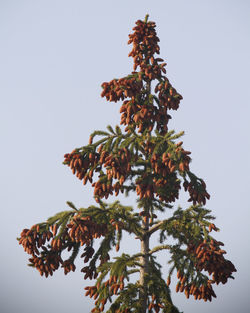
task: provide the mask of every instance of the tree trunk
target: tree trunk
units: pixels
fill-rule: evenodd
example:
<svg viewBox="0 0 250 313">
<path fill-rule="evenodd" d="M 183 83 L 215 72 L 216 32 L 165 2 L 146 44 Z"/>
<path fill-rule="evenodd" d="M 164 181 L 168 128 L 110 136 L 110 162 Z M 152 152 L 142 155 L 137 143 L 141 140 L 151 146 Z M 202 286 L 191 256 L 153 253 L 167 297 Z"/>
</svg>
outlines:
<svg viewBox="0 0 250 313">
<path fill-rule="evenodd" d="M 140 281 L 139 279 L 140 285 L 140 295 L 141 313 L 146 313 L 147 309 L 147 283 L 145 279 L 145 277 L 148 273 L 149 254 L 149 235 L 147 234 L 142 238 L 141 243 L 141 253 L 142 255 L 140 259 L 140 263 L 142 267 L 140 269 Z M 144 225 L 144 226 L 145 231 L 148 227 L 148 220 Z"/>
<path fill-rule="evenodd" d="M 140 295 L 139 295 L 141 307 L 141 313 L 146 313 L 147 309 L 147 296 L 148 298 L 147 289 L 147 283 L 145 279 L 145 275 L 146 277 L 148 273 L 149 261 L 149 242 L 150 234 L 148 233 L 147 232 L 149 228 L 149 221 L 148 217 L 149 211 L 148 207 L 144 207 L 145 213 L 145 219 L 142 220 L 142 227 L 145 233 L 142 239 L 141 240 L 141 253 L 142 255 L 140 259 L 141 268 L 140 269 Z M 146 85 L 147 98 L 149 99 L 149 97 L 151 93 L 151 83 L 149 80 Z M 148 16 L 149 15 L 146 15 L 145 22 L 147 22 Z M 147 61 L 148 65 L 149 61 Z"/>
</svg>

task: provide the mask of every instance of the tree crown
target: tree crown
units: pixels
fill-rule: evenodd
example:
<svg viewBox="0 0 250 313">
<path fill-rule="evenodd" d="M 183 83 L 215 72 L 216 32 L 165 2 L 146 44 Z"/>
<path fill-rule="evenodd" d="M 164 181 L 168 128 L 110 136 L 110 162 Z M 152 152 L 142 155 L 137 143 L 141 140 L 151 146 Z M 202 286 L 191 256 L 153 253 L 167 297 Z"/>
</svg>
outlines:
<svg viewBox="0 0 250 313">
<path fill-rule="evenodd" d="M 103 312 L 108 299 L 111 303 L 107 312 L 175 312 L 179 312 L 172 302 L 169 287 L 172 274 L 176 270 L 178 280 L 175 291 L 185 292 L 187 297 L 193 295 L 195 299 L 211 300 L 215 295 L 212 284 L 226 283 L 236 270 L 233 264 L 224 257 L 225 251 L 221 249 L 222 243 L 212 237 L 211 232 L 219 229 L 211 222 L 214 218 L 204 206 L 210 197 L 207 191 L 205 181 L 190 171 L 191 153 L 183 148 L 183 142 L 178 140 L 183 134 L 168 130 L 168 123 L 171 118 L 169 111 L 178 109 L 182 97 L 171 84 L 166 76 L 166 63 L 157 56 L 160 50 L 154 22 L 148 21 L 148 15 L 144 21 L 138 20 L 128 41 L 133 47 L 129 55 L 133 60 L 133 72 L 122 78 L 103 83 L 101 96 L 112 102 L 122 101 L 120 125 L 125 128 L 108 126 L 106 131 L 94 131 L 90 136 L 88 144 L 64 155 L 64 162 L 84 185 L 89 182 L 93 185 L 96 204 L 86 208 L 77 209 L 72 202 L 67 202 L 70 210 L 58 213 L 43 223 L 39 223 L 22 231 L 19 242 L 31 256 L 29 265 L 38 269 L 41 275 L 49 276 L 61 266 L 66 274 L 75 270 L 74 262 L 83 246 L 84 250 L 81 256 L 86 264 L 81 270 L 84 274 L 84 279 L 96 279 L 96 285 L 86 287 L 86 294 L 95 299 L 95 306 L 92 312 Z M 121 239 L 125 231 L 141 241 L 141 251 L 131 256 L 124 253 L 110 260 L 110 252 L 113 247 L 119 252 Z M 182 187 L 189 193 L 189 201 L 193 203 L 187 209 L 177 208 L 170 218 L 159 220 L 156 213 L 172 208 Z M 136 192 L 138 209 L 123 205 L 118 201 L 108 205 L 103 200 L 114 194 L 117 196 L 120 192 L 128 195 L 132 192 Z M 162 250 L 168 250 L 170 254 L 170 267 L 167 282 L 161 276 L 161 265 L 157 263 L 155 254 Z M 159 231 L 159 245 L 150 249 L 149 243 L 151 235 Z M 95 238 L 103 238 L 96 252 L 93 246 Z M 139 280 L 134 283 L 129 282 L 130 275 L 139 274 Z M 65 250 L 72 251 L 70 257 L 63 261 L 62 253 Z M 166 244 L 167 238 L 174 238 L 176 243 Z"/>
</svg>

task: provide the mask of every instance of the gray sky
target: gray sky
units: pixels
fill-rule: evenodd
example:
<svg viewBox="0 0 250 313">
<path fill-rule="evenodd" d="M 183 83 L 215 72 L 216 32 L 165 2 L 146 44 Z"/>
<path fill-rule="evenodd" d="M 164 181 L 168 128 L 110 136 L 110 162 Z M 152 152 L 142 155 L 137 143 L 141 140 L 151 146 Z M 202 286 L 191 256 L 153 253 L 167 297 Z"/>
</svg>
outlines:
<svg viewBox="0 0 250 313">
<path fill-rule="evenodd" d="M 90 133 L 95 129 L 103 129 L 109 124 L 119 124 L 119 104 L 107 103 L 100 97 L 101 83 L 130 73 L 132 69 L 132 59 L 127 57 L 131 47 L 127 45 L 128 36 L 137 19 L 143 19 L 146 13 L 150 13 L 150 19 L 156 22 L 158 35 L 160 39 L 161 55 L 167 62 L 167 76 L 183 97 L 180 108 L 173 116 L 170 127 L 178 131 L 185 130 L 184 147 L 192 152 L 192 170 L 206 181 L 211 198 L 207 205 L 217 218 L 216 225 L 222 229 L 217 238 L 225 243 L 226 255 L 235 265 L 238 270 L 234 278 L 224 286 L 214 286 L 218 298 L 211 303 L 187 300 L 183 294 L 175 294 L 174 285 L 172 296 L 177 307 L 185 312 L 221 313 L 249 312 L 249 266 L 250 262 L 249 241 L 249 227 L 250 211 L 248 198 L 249 194 L 250 149 L 249 136 L 249 73 L 250 69 L 249 14 L 249 1 L 212 0 L 138 1 L 29 0 L 0 0 L 0 84 L 1 198 L 2 222 L 0 239 L 1 247 L 1 278 L 0 309 L 2 313 L 26 312 L 69 312 L 90 312 L 93 301 L 84 297 L 84 287 L 90 284 L 84 281 L 78 265 L 78 272 L 65 276 L 60 270 L 50 279 L 41 278 L 38 272 L 26 266 L 28 257 L 15 240 L 23 228 L 28 227 L 66 208 L 65 202 L 70 199 L 78 206 L 87 206 L 93 202 L 90 187 L 83 188 L 81 182 L 72 175 L 68 168 L 62 165 L 64 153 L 86 144 Z M 166 257 L 161 255 L 164 275 L 167 275 Z M 122 249 L 132 251 L 127 240 Z M 186 207 L 184 200 L 175 203 Z M 127 205 L 131 199 L 124 199 Z"/>
</svg>

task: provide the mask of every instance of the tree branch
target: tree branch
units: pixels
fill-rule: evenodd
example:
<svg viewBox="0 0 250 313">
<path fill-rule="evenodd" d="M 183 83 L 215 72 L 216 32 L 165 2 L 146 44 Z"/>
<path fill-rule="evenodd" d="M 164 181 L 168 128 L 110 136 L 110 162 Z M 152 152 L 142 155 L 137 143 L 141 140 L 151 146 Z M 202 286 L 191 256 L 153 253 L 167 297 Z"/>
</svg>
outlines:
<svg viewBox="0 0 250 313">
<path fill-rule="evenodd" d="M 164 249 L 169 249 L 172 247 L 169 245 L 163 245 L 156 247 L 149 251 L 149 255 L 152 255 L 154 253 Z"/>
<path fill-rule="evenodd" d="M 160 228 L 161 224 L 162 226 L 163 224 L 166 220 L 162 220 L 164 221 L 161 221 L 150 228 L 147 232 L 148 235 L 150 236 L 156 231 Z"/>
</svg>

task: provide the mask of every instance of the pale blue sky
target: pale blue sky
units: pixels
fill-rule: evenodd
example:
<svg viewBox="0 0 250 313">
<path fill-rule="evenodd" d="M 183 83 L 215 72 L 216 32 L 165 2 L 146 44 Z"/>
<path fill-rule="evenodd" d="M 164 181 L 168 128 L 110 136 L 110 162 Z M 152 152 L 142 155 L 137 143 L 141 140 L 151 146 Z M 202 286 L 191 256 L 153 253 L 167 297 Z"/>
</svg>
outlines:
<svg viewBox="0 0 250 313">
<path fill-rule="evenodd" d="M 128 36 L 137 19 L 143 19 L 146 13 L 150 13 L 150 19 L 156 22 L 158 35 L 160 39 L 161 55 L 168 63 L 167 74 L 170 80 L 183 97 L 179 110 L 174 113 L 169 127 L 178 131 L 185 130 L 184 147 L 192 152 L 192 170 L 206 181 L 211 198 L 207 205 L 217 218 L 216 223 L 221 230 L 217 237 L 225 243 L 228 258 L 234 262 L 238 271 L 228 285 L 215 287 L 217 299 L 210 303 L 187 300 L 183 294 L 175 294 L 174 285 L 172 296 L 176 305 L 186 313 L 204 312 L 222 313 L 249 312 L 250 216 L 249 197 L 250 151 L 249 100 L 250 42 L 249 1 L 212 0 L 136 1 L 24 0 L 0 0 L 0 79 L 1 203 L 2 221 L 0 241 L 1 245 L 1 280 L 0 313 L 30 312 L 90 312 L 93 301 L 84 297 L 84 287 L 90 283 L 83 281 L 80 263 L 76 272 L 65 276 L 60 270 L 50 279 L 41 278 L 38 272 L 26 266 L 28 258 L 15 239 L 23 228 L 28 227 L 66 208 L 65 202 L 70 199 L 78 206 L 86 206 L 92 203 L 92 193 L 89 187 L 83 188 L 81 184 L 62 163 L 64 153 L 87 143 L 89 135 L 94 129 L 103 129 L 109 124 L 119 124 L 119 104 L 107 103 L 100 97 L 101 83 L 131 73 L 132 61 L 127 56 L 131 48 L 127 44 Z M 161 256 L 165 276 L 167 272 L 166 257 Z M 121 248 L 132 250 L 128 240 Z M 185 205 L 185 201 L 181 200 L 175 204 Z M 124 203 L 130 203 L 129 199 L 124 199 Z"/>
</svg>

